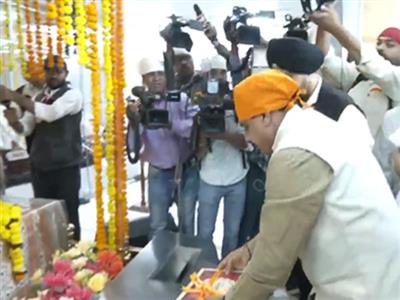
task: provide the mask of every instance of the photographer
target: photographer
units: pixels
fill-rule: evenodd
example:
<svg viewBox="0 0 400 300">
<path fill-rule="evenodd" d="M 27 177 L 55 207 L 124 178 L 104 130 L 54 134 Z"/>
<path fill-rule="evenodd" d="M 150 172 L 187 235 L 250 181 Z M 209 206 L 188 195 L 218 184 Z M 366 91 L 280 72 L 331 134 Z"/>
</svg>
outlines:
<svg viewBox="0 0 400 300">
<path fill-rule="evenodd" d="M 222 251 L 222 257 L 224 257 L 231 251 L 237 247 L 238 243 L 239 227 L 244 207 L 246 191 L 246 175 L 248 170 L 244 155 L 242 151 L 246 146 L 242 128 L 238 124 L 233 110 L 225 110 L 225 132 L 219 133 L 215 133 L 205 132 L 203 127 L 201 134 L 203 137 L 199 146 L 207 147 L 209 149 L 201 160 L 200 177 L 198 221 L 198 235 L 203 238 L 212 240 L 220 201 L 224 197 L 224 231 Z M 215 56 L 210 61 L 210 70 L 208 74 L 208 87 L 214 83 L 212 82 L 226 81 L 226 73 L 227 71 L 225 59 L 220 56 Z"/>
<path fill-rule="evenodd" d="M 140 138 L 143 149 L 141 153 L 141 159 L 149 163 L 148 186 L 148 191 L 150 214 L 150 226 L 152 236 L 159 231 L 173 228 L 168 227 L 169 209 L 174 200 L 173 195 L 175 187 L 175 174 L 177 165 L 182 163 L 181 203 L 178 203 L 181 229 L 183 233 L 194 235 L 194 212 L 197 193 L 197 169 L 192 158 L 190 136 L 193 123 L 193 116 L 198 111 L 188 103 L 188 99 L 181 94 L 181 102 L 167 102 L 165 97 L 166 89 L 166 79 L 162 62 L 156 59 L 144 58 L 140 61 L 139 68 L 145 90 L 157 99 L 151 104 L 154 109 L 168 110 L 170 127 L 154 129 L 147 128 L 142 124 L 138 124 L 142 121 L 140 112 L 143 108 L 139 101 L 128 103 L 127 112 L 131 127 L 140 127 Z M 135 143 L 140 141 L 129 141 Z"/>
</svg>

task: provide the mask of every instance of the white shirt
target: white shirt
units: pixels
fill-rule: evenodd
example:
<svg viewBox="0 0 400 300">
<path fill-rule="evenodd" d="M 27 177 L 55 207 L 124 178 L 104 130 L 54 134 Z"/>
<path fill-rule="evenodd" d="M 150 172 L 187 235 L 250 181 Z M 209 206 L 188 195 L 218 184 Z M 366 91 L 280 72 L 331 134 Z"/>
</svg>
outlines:
<svg viewBox="0 0 400 300">
<path fill-rule="evenodd" d="M 248 171 L 247 166 L 247 160 L 244 166 L 243 163 L 243 153 L 238 149 L 227 142 L 222 140 L 214 140 L 211 144 L 211 152 L 208 152 L 201 163 L 200 174 L 201 179 L 208 184 L 219 186 L 228 186 L 237 183 L 245 177 Z M 244 133 L 243 129 L 236 121 L 233 111 L 225 111 L 225 126 L 227 132 L 235 133 Z"/>
<path fill-rule="evenodd" d="M 22 135 L 17 133 L 9 124 L 7 120 L 4 115 L 4 110 L 7 108 L 3 105 L 0 105 L 0 150 L 11 150 L 13 147 L 13 142 L 17 144 L 21 148 L 25 148 L 25 140 Z M 31 98 L 34 95 L 40 91 L 40 90 L 29 83 L 27 83 L 23 89 L 22 94 Z M 17 104 L 11 101 L 10 107 L 17 110 L 18 117 L 21 117 L 22 113 L 21 110 Z"/>
<path fill-rule="evenodd" d="M 24 130 L 24 135 L 31 135 L 36 123 L 45 122 L 51 123 L 65 116 L 75 114 L 82 110 L 83 104 L 82 96 L 79 90 L 74 89 L 70 89 L 52 104 L 47 104 L 39 102 L 35 102 L 35 115 L 31 114 L 33 113 L 26 112 L 20 121 L 22 123 Z M 50 97 L 59 90 L 57 89 L 53 90 L 46 88 L 44 93 Z"/>
<path fill-rule="evenodd" d="M 394 107 L 400 105 L 400 67 L 393 65 L 378 54 L 375 48 L 370 45 L 361 44 L 361 59 L 358 65 L 351 64 L 334 55 L 333 50 L 326 56 L 322 70 L 324 75 L 331 79 L 341 88 L 346 91 L 349 91 L 349 95 L 353 98 L 355 102 L 365 113 L 370 129 L 372 135 L 375 138 L 382 124 L 383 118 L 388 106 L 388 97 L 392 98 Z M 360 73 L 370 80 L 361 82 L 352 88 L 352 85 Z"/>
</svg>

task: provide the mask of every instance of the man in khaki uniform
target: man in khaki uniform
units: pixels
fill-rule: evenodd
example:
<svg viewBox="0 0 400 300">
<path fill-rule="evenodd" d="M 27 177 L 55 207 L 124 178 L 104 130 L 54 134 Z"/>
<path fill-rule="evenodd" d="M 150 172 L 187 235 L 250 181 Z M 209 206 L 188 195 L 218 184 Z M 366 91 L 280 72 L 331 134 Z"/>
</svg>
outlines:
<svg viewBox="0 0 400 300">
<path fill-rule="evenodd" d="M 297 258 L 301 258 L 304 270 L 314 287 L 318 300 L 370 299 L 379 300 L 400 299 L 400 210 L 397 206 L 378 164 L 367 145 L 359 144 L 338 124 L 313 109 L 302 109 L 297 104 L 302 101 L 298 84 L 288 76 L 276 70 L 272 70 L 251 76 L 235 87 L 234 92 L 235 107 L 239 121 L 245 125 L 247 138 L 257 145 L 264 153 L 272 154 L 267 173 L 268 201 L 264 204 L 261 215 L 260 233 L 252 240 L 226 257 L 219 267 L 229 270 L 237 269 L 244 270 L 238 282 L 224 297 L 228 300 L 264 300 L 276 289 L 284 285 Z"/>
</svg>

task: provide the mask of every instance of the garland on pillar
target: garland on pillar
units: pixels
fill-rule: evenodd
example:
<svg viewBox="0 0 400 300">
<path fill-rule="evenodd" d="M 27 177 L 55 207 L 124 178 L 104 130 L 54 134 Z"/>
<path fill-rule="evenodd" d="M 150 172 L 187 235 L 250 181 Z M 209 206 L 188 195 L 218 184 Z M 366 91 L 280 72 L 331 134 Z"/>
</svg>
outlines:
<svg viewBox="0 0 400 300">
<path fill-rule="evenodd" d="M 46 23 L 48 32 L 47 35 L 48 61 L 49 67 L 52 68 L 54 64 L 53 49 L 53 41 L 51 27 L 53 23 L 57 18 L 57 9 L 56 5 L 51 1 L 53 0 L 46 0 L 46 6 L 47 10 L 46 19 Z"/>
<path fill-rule="evenodd" d="M 116 108 L 115 115 L 115 141 L 116 173 L 116 180 L 115 184 L 117 192 L 116 209 L 118 220 L 117 225 L 117 245 L 119 250 L 123 248 L 128 237 L 128 224 L 127 211 L 126 186 L 127 177 L 126 173 L 125 156 L 125 108 L 123 90 L 125 87 L 124 52 L 124 23 L 123 0 L 116 0 L 116 8 L 115 12 L 116 20 L 115 28 L 114 32 L 115 36 L 116 61 L 115 84 L 115 104 Z"/>
<path fill-rule="evenodd" d="M 22 26 L 21 7 L 21 0 L 16 0 L 16 12 L 17 18 L 16 22 L 17 40 L 18 56 L 18 60 L 21 66 L 21 71 L 24 77 L 28 79 L 29 75 L 27 69 L 27 63 L 25 59 L 24 52 L 24 42 L 22 30 Z"/>
<path fill-rule="evenodd" d="M 96 242 L 98 250 L 104 250 L 107 245 L 104 218 L 103 200 L 102 195 L 103 191 L 102 184 L 102 147 L 100 135 L 101 107 L 101 95 L 100 72 L 98 52 L 97 31 L 98 31 L 97 18 L 97 9 L 96 2 L 93 1 L 86 7 L 88 18 L 87 26 L 88 30 L 88 35 L 90 43 L 89 48 L 89 64 L 88 66 L 91 71 L 92 99 L 93 128 L 94 142 L 94 155 L 93 155 L 95 171 L 95 181 L 96 213 L 96 222 L 97 226 L 96 231 Z"/>
<path fill-rule="evenodd" d="M 32 70 L 34 70 L 35 64 L 35 58 L 33 46 L 33 38 L 31 28 L 31 21 L 30 4 L 30 0 L 24 0 L 25 19 L 26 21 L 26 48 L 28 55 L 27 54 L 28 60 L 28 64 L 27 62 L 28 70 L 28 78 L 33 77 Z"/>
<path fill-rule="evenodd" d="M 86 14 L 83 0 L 75 0 L 74 4 L 76 17 L 75 19 L 76 23 L 77 44 L 78 58 L 78 63 L 84 66 L 88 64 L 89 60 L 87 52 L 86 41 L 86 34 L 85 30 L 86 22 Z"/>
</svg>

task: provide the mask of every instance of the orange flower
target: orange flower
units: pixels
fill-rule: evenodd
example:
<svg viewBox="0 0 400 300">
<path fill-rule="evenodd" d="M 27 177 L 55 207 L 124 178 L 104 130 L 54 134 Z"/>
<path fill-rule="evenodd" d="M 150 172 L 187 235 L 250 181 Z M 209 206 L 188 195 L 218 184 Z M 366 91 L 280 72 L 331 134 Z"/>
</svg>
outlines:
<svg viewBox="0 0 400 300">
<path fill-rule="evenodd" d="M 100 266 L 102 270 L 106 272 L 111 279 L 115 277 L 123 268 L 123 262 L 121 258 L 115 251 L 106 250 L 98 253 L 97 258 L 97 262 Z"/>
</svg>

